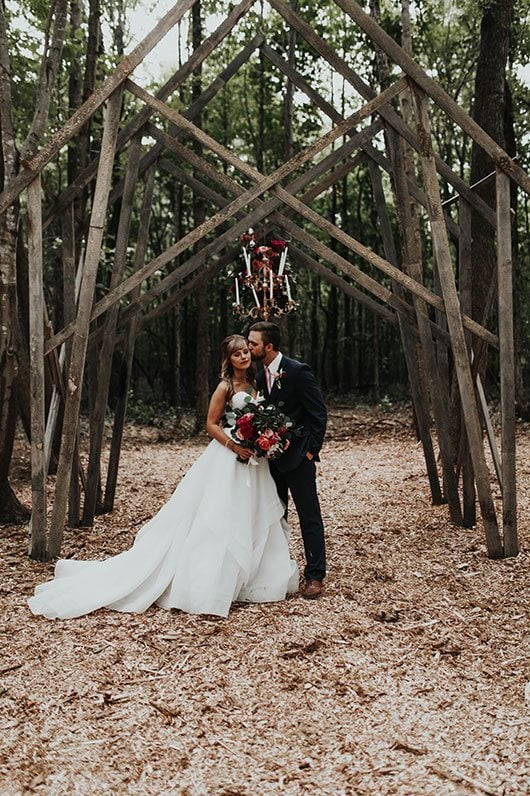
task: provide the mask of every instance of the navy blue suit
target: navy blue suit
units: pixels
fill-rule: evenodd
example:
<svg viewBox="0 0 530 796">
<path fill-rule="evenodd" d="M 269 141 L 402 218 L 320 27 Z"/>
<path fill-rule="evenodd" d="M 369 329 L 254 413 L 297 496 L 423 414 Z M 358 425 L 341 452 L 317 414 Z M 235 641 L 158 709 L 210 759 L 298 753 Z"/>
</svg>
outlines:
<svg viewBox="0 0 530 796">
<path fill-rule="evenodd" d="M 270 461 L 270 469 L 280 498 L 287 507 L 290 490 L 299 517 L 306 558 L 305 579 L 324 580 L 326 566 L 324 532 L 316 486 L 316 463 L 323 442 L 327 420 L 327 413 L 321 390 L 310 366 L 282 355 L 277 378 L 275 378 L 269 395 L 266 383 L 264 371 L 260 370 L 257 376 L 257 386 L 269 402 L 277 406 L 293 420 L 294 424 L 302 429 L 301 436 L 292 438 L 290 448 L 278 458 Z M 306 457 L 308 451 L 313 455 L 312 461 Z"/>
</svg>

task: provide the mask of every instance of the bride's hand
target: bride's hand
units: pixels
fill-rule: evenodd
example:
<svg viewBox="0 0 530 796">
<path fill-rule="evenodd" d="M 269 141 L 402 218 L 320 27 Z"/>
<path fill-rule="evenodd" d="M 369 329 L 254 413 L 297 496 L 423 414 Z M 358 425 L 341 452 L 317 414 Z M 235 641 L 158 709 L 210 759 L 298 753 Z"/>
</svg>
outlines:
<svg viewBox="0 0 530 796">
<path fill-rule="evenodd" d="M 242 459 L 249 460 L 253 455 L 253 451 L 250 449 L 241 445 L 235 444 L 232 449 L 234 453 L 238 455 Z"/>
</svg>

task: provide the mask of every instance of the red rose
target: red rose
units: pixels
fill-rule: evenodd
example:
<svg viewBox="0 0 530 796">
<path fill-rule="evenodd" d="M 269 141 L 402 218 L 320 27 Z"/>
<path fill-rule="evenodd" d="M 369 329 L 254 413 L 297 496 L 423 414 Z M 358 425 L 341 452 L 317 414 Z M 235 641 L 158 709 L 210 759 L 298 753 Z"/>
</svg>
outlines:
<svg viewBox="0 0 530 796">
<path fill-rule="evenodd" d="M 252 440 L 255 436 L 253 425 L 253 417 L 252 413 L 247 413 L 236 421 L 236 427 L 245 440 Z"/>
<path fill-rule="evenodd" d="M 262 450 L 267 451 L 271 446 L 271 440 L 265 436 L 264 435 L 260 435 L 257 440 L 258 445 Z"/>
<path fill-rule="evenodd" d="M 273 239 L 275 240 L 271 240 L 270 245 L 274 252 L 279 253 L 287 246 L 286 241 L 279 239 Z"/>
</svg>

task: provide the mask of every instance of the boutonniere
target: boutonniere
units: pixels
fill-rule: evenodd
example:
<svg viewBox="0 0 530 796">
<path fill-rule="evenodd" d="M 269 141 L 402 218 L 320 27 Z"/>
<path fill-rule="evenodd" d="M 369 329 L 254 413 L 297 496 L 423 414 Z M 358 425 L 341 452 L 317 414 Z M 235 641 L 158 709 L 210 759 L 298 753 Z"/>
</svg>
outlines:
<svg viewBox="0 0 530 796">
<path fill-rule="evenodd" d="M 277 385 L 278 389 L 281 389 L 282 383 L 287 377 L 287 374 L 284 369 L 280 369 L 274 373 L 273 378 L 273 385 Z"/>
</svg>

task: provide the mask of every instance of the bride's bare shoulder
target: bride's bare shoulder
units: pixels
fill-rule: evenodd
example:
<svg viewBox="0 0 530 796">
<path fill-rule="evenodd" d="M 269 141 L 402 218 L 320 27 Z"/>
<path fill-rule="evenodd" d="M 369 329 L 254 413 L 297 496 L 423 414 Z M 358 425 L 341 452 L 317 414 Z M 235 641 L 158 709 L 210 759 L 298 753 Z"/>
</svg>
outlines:
<svg viewBox="0 0 530 796">
<path fill-rule="evenodd" d="M 227 398 L 229 391 L 229 386 L 227 382 L 223 380 L 219 382 L 214 392 L 212 397 L 223 398 Z"/>
</svg>

